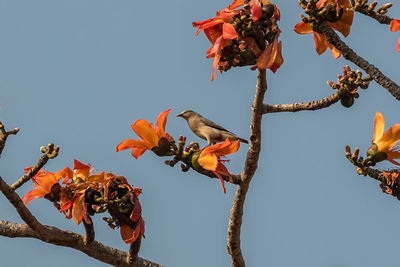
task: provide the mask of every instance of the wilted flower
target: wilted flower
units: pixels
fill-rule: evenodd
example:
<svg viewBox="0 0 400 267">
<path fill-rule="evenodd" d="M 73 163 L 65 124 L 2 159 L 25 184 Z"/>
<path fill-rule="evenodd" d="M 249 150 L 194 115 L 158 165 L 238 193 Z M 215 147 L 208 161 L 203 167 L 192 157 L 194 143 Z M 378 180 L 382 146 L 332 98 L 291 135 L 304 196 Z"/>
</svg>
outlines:
<svg viewBox="0 0 400 267">
<path fill-rule="evenodd" d="M 213 67 L 213 74 L 211 79 L 213 81 L 217 67 L 221 72 L 229 70 L 232 67 L 241 66 L 256 65 L 252 68 L 269 69 L 274 72 L 278 69 L 283 62 L 281 53 L 282 43 L 277 41 L 280 31 L 275 22 L 280 19 L 280 14 L 277 6 L 272 4 L 268 1 L 250 0 L 252 1 L 235 0 L 231 5 L 217 13 L 217 17 L 198 22 L 193 22 L 193 27 L 198 28 L 196 36 L 203 30 L 208 39 L 212 43 L 212 47 L 207 50 L 207 58 L 214 58 Z M 239 7 L 243 5 L 245 1 L 244 8 L 236 10 Z"/>
<path fill-rule="evenodd" d="M 316 3 L 316 7 L 319 9 L 324 7 L 330 5 L 338 4 L 337 8 L 342 8 L 343 12 L 339 20 L 332 22 L 326 22 L 329 26 L 339 31 L 346 37 L 350 34 L 350 28 L 352 24 L 354 13 L 351 9 L 351 5 L 349 0 L 321 0 Z M 326 51 L 329 46 L 335 59 L 339 58 L 341 54 L 335 47 L 328 42 L 324 34 L 313 31 L 312 23 L 306 23 L 302 21 L 294 27 L 294 31 L 299 34 L 304 34 L 313 33 L 314 37 L 314 41 L 317 53 L 320 55 Z M 333 11 L 336 12 L 336 10 Z"/>
</svg>

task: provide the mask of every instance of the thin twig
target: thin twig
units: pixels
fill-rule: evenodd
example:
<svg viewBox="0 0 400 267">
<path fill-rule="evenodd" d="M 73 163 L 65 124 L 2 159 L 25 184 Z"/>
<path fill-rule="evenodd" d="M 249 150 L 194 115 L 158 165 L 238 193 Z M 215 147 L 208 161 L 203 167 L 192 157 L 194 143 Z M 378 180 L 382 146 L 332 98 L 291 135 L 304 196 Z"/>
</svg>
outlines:
<svg viewBox="0 0 400 267">
<path fill-rule="evenodd" d="M 240 236 L 244 204 L 249 185 L 250 182 L 257 168 L 260 150 L 261 150 L 261 123 L 263 111 L 263 102 L 265 93 L 267 88 L 266 79 L 266 70 L 259 70 L 255 96 L 252 107 L 253 110 L 250 128 L 251 128 L 250 142 L 244 168 L 241 175 L 242 179 L 242 183 L 237 188 L 231 211 L 229 222 L 228 233 L 227 247 L 232 260 L 232 266 L 237 267 L 244 267 L 245 263 L 242 254 L 240 244 Z"/>
<path fill-rule="evenodd" d="M 321 31 L 326 37 L 329 43 L 330 43 L 336 47 L 344 57 L 352 62 L 362 69 L 368 74 L 379 84 L 383 87 L 387 89 L 396 99 L 400 101 L 400 87 L 394 82 L 383 74 L 380 70 L 358 55 L 340 39 L 340 38 L 325 22 L 318 26 Z"/>
<path fill-rule="evenodd" d="M 340 99 L 340 94 L 341 93 L 337 92 L 327 97 L 314 101 L 310 102 L 306 102 L 287 104 L 270 105 L 266 104 L 263 105 L 263 114 L 269 113 L 284 112 L 295 112 L 308 110 L 312 111 L 322 109 L 328 107 L 333 104 L 339 101 Z"/>
<path fill-rule="evenodd" d="M 10 131 L 6 131 L 3 124 L 0 121 L 0 157 L 5 146 L 5 144 L 9 135 L 15 135 L 19 132 L 19 128 L 16 128 Z"/>
<path fill-rule="evenodd" d="M 44 227 L 47 234 L 47 238 L 43 238 L 43 236 L 34 231 L 26 224 L 14 223 L 6 221 L 0 221 L 0 235 L 12 238 L 24 237 L 27 238 L 33 238 L 59 246 L 68 247 L 78 250 L 97 260 L 115 266 L 126 267 L 131 266 L 126 260 L 128 253 L 108 246 L 96 241 L 94 241 L 86 245 L 84 242 L 85 237 L 74 232 L 61 230 L 55 227 L 45 225 Z M 138 258 L 137 267 L 162 267 L 162 265 L 140 258 Z"/>
<path fill-rule="evenodd" d="M 10 186 L 12 190 L 16 190 L 17 189 L 32 178 L 34 176 L 38 173 L 38 171 L 42 169 L 44 165 L 48 162 L 49 159 L 55 158 L 58 154 L 59 150 L 58 146 L 54 148 L 54 144 L 49 143 L 48 148 L 42 147 L 41 148 L 42 153 L 44 153 L 38 161 L 29 171 Z"/>
</svg>

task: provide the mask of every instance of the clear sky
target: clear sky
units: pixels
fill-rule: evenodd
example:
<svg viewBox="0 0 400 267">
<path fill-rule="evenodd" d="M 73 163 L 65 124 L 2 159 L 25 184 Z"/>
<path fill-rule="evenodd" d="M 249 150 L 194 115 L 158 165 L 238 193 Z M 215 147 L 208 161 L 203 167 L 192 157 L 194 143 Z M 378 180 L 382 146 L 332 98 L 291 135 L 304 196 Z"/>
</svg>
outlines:
<svg viewBox="0 0 400 267">
<path fill-rule="evenodd" d="M 218 267 L 230 265 L 230 257 L 226 250 L 227 227 L 235 186 L 227 184 L 227 195 L 223 194 L 218 180 L 204 177 L 193 171 L 182 173 L 179 166 L 171 168 L 163 164 L 164 159 L 148 151 L 137 161 L 126 151 L 115 153 L 115 146 L 126 138 L 137 139 L 129 124 L 143 118 L 155 123 L 157 115 L 168 107 L 172 109 L 166 128 L 175 139 L 182 133 L 191 141 L 206 142 L 193 135 L 183 120 L 173 116 L 185 109 L 193 109 L 244 138 L 249 137 L 250 107 L 255 91 L 256 73 L 247 67 L 237 68 L 217 76 L 211 83 L 212 60 L 204 58 L 210 45 L 204 34 L 195 37 L 191 22 L 209 18 L 231 2 L 221 0 L 187 1 L 179 0 L 164 1 L 46 0 L 1 0 L 0 7 L 0 119 L 8 128 L 21 127 L 20 134 L 9 138 L 0 162 L 0 175 L 10 184 L 22 175 L 24 167 L 34 164 L 41 155 L 39 147 L 52 141 L 61 148 L 59 157 L 49 162 L 45 169 L 53 172 L 72 164 L 73 159 L 92 164 L 95 168 L 126 176 L 131 184 L 144 190 L 140 198 L 146 223 L 146 238 L 142 243 L 140 256 L 168 266 Z M 353 107 L 347 109 L 337 104 L 321 111 L 290 114 L 267 114 L 263 120 L 263 141 L 259 167 L 251 184 L 245 205 L 241 241 L 247 266 L 367 267 L 398 266 L 398 252 L 400 205 L 398 200 L 382 193 L 377 181 L 357 175 L 344 156 L 344 145 L 359 146 L 363 154 L 371 143 L 373 120 L 376 111 L 383 112 L 388 126 L 400 122 L 400 103 L 385 90 L 373 82 L 368 90 L 362 90 Z M 319 57 L 315 51 L 312 35 L 297 35 L 292 29 L 299 20 L 300 8 L 295 1 L 276 1 L 280 9 L 284 64 L 275 74 L 267 71 L 268 87 L 265 102 L 274 104 L 316 100 L 334 93 L 326 84 L 327 79 L 334 81 L 344 65 L 354 66 L 343 59 L 334 60 L 329 51 Z M 388 25 L 382 25 L 362 15 L 356 14 L 351 32 L 346 42 L 395 81 L 400 82 L 398 62 L 400 54 L 394 50 L 400 33 L 390 33 Z M 27 239 L 10 239 L 0 236 L 1 266 L 8 266 L 106 266 L 80 252 Z M 82 233 L 84 228 L 65 218 L 46 200 L 38 199 L 31 202 L 28 206 L 41 222 Z M 97 239 L 109 245 L 126 250 L 118 230 L 110 230 L 98 215 L 94 219 Z M 248 146 L 244 144 L 232 158 L 228 168 L 233 174 L 241 171 Z M 21 222 L 4 197 L 0 196 L 0 219 Z M 400 7 L 396 4 L 388 14 L 400 18 Z M 29 182 L 17 191 L 22 196 L 32 188 Z M 378 169 L 391 165 L 380 163 Z"/>
</svg>

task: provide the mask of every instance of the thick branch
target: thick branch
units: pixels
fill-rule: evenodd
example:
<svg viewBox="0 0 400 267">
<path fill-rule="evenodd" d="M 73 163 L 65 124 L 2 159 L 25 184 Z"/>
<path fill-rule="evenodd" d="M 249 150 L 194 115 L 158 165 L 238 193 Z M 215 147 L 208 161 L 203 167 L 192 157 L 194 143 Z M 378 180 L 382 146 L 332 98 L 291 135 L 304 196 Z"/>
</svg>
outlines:
<svg viewBox="0 0 400 267">
<path fill-rule="evenodd" d="M 295 112 L 299 111 L 310 110 L 312 111 L 322 109 L 328 107 L 333 104 L 339 101 L 340 99 L 340 94 L 341 93 L 337 92 L 327 97 L 314 101 L 310 102 L 306 102 L 287 104 L 270 105 L 266 104 L 263 105 L 263 114 L 269 113 L 284 112 Z"/>
<path fill-rule="evenodd" d="M 242 183 L 237 188 L 231 211 L 229 222 L 228 233 L 227 247 L 232 259 L 232 266 L 237 267 L 241 267 L 245 265 L 240 246 L 240 235 L 242 222 L 243 210 L 246 195 L 248 190 L 249 184 L 257 168 L 260 150 L 261 150 L 261 123 L 263 111 L 263 102 L 265 93 L 267 88 L 266 79 L 266 70 L 259 70 L 255 96 L 252 107 L 251 131 L 249 148 L 244 168 L 241 175 L 242 179 Z"/>
<path fill-rule="evenodd" d="M 341 53 L 344 57 L 352 62 L 362 69 L 368 74 L 379 84 L 383 87 L 387 89 L 396 99 L 400 101 L 400 87 L 394 82 L 383 74 L 380 70 L 358 55 L 340 39 L 340 37 L 327 25 L 324 22 L 319 28 L 326 37 L 329 43 L 335 46 Z"/>
<path fill-rule="evenodd" d="M 26 207 L 23 203 L 18 194 L 13 191 L 4 180 L 0 177 L 0 190 L 14 207 L 23 221 L 32 229 L 38 233 L 42 235 L 43 238 L 46 238 L 44 226 L 37 221 L 37 220 Z"/>
<path fill-rule="evenodd" d="M 111 265 L 125 267 L 134 265 L 128 263 L 127 260 L 128 253 L 108 246 L 96 241 L 91 242 L 90 244 L 84 244 L 85 237 L 81 235 L 68 231 L 64 231 L 52 226 L 44 226 L 47 235 L 47 239 L 43 238 L 43 236 L 32 230 L 28 225 L 24 224 L 14 223 L 6 221 L 0 221 L 0 235 L 12 238 L 22 237 L 39 239 L 45 242 L 60 246 L 69 247 L 80 251 L 95 259 Z M 162 265 L 140 258 L 138 258 L 137 267 L 162 267 Z"/>
</svg>

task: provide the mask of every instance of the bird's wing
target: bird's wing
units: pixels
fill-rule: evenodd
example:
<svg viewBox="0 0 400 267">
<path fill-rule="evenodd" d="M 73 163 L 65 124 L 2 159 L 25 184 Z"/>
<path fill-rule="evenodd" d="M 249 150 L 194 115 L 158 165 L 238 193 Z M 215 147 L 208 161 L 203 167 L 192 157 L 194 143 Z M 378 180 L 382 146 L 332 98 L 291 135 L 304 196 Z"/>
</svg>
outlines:
<svg viewBox="0 0 400 267">
<path fill-rule="evenodd" d="M 227 130 L 221 126 L 215 123 L 214 122 L 203 117 L 202 122 L 206 125 L 219 130 L 224 131 L 225 131 L 234 135 L 235 135 L 235 134 Z"/>
</svg>

